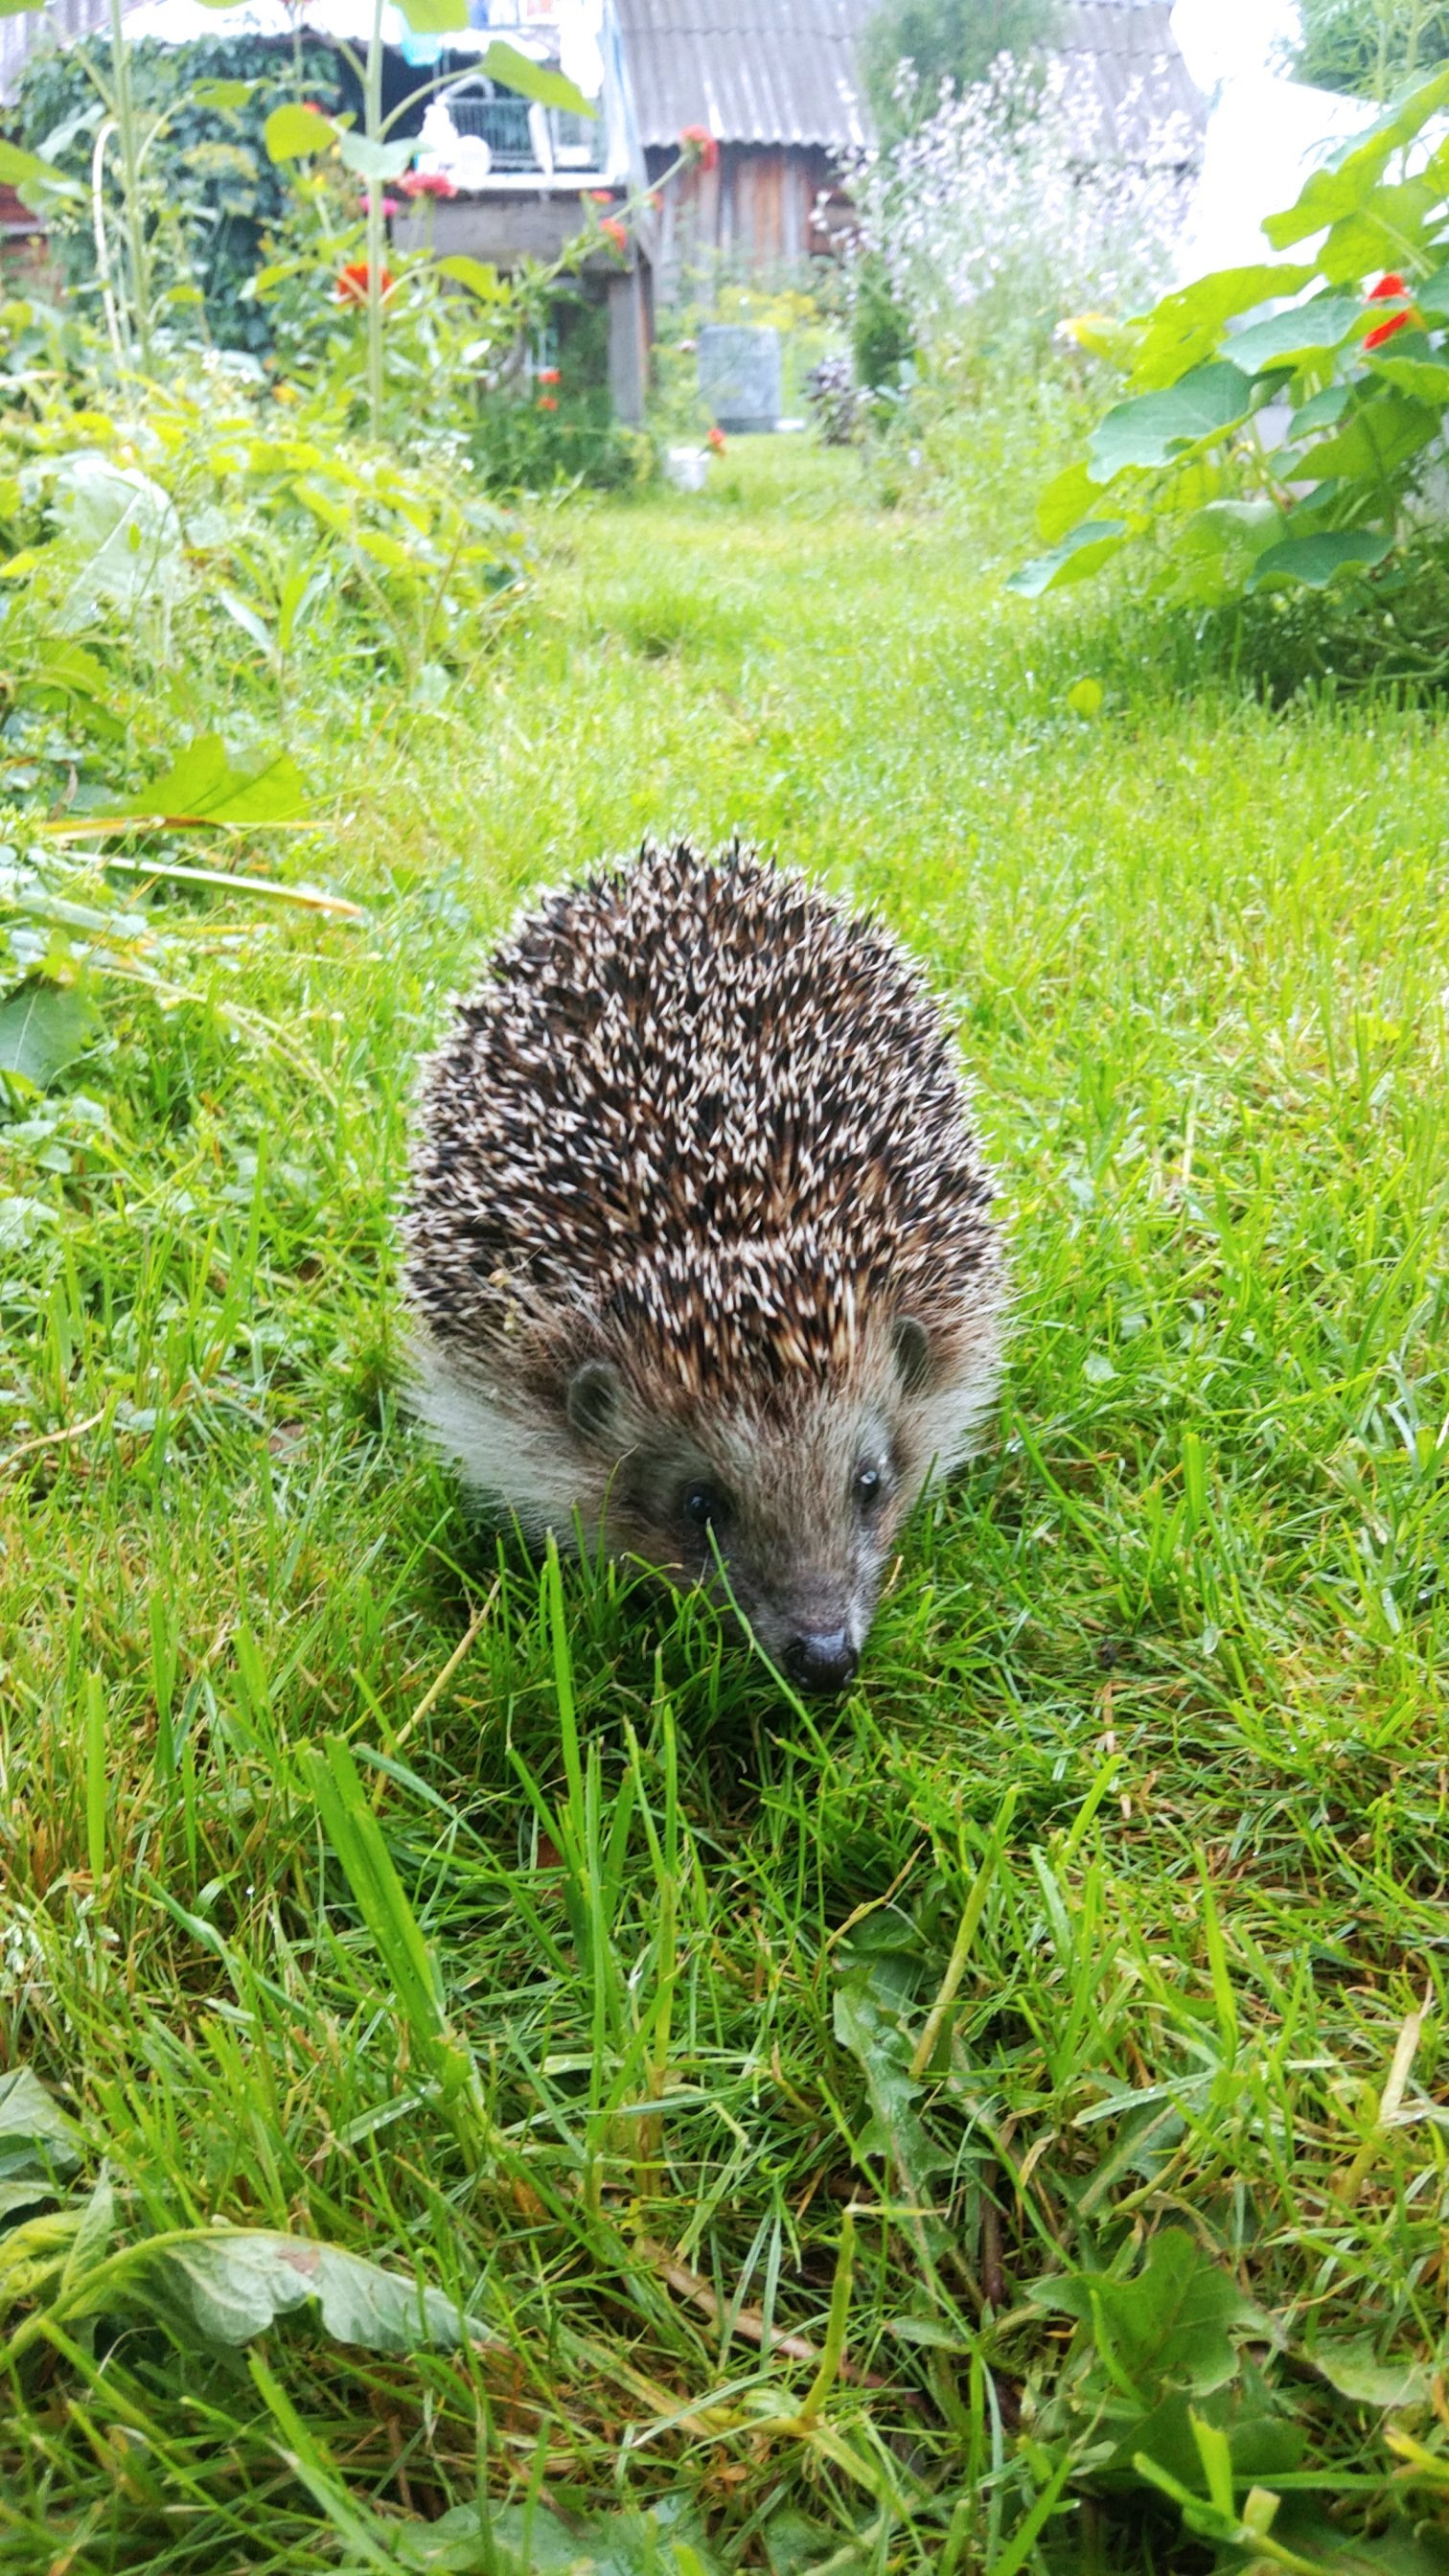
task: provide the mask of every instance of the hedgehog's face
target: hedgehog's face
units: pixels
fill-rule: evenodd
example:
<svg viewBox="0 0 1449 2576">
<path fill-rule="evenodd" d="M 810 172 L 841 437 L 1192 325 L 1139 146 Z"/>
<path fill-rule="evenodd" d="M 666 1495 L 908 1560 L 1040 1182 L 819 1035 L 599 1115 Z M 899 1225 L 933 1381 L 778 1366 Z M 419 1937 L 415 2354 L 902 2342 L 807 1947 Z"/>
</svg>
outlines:
<svg viewBox="0 0 1449 2576">
<path fill-rule="evenodd" d="M 721 1409 L 704 1416 L 682 1404 L 664 1416 L 648 1413 L 622 1369 L 600 1359 L 584 1364 L 569 1383 L 568 1414 L 574 1436 L 595 1461 L 611 1461 L 604 1520 L 607 1543 L 735 1605 L 770 1660 L 805 1690 L 839 1691 L 855 1673 L 900 1525 L 932 1462 L 921 1395 L 929 1358 L 919 1325 L 899 1325 L 884 1347 L 823 1383 L 811 1379 L 787 1407 Z"/>
</svg>

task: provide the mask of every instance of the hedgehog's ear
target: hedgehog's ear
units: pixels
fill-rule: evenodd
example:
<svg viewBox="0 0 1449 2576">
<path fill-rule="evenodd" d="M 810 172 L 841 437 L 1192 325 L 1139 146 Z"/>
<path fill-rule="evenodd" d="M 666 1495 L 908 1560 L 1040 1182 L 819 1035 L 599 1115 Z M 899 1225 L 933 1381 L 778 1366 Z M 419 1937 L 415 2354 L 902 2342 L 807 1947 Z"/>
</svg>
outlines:
<svg viewBox="0 0 1449 2576">
<path fill-rule="evenodd" d="M 893 1339 L 895 1361 L 902 1384 L 907 1393 L 917 1393 L 925 1384 L 931 1372 L 932 1360 L 931 1346 L 925 1328 L 914 1317 L 901 1317 L 895 1325 Z"/>
<path fill-rule="evenodd" d="M 579 1439 L 594 1443 L 605 1443 L 617 1428 L 622 1407 L 623 1389 L 617 1371 L 604 1359 L 592 1359 L 579 1366 L 569 1380 L 566 1393 L 566 1412 L 570 1427 Z"/>
</svg>

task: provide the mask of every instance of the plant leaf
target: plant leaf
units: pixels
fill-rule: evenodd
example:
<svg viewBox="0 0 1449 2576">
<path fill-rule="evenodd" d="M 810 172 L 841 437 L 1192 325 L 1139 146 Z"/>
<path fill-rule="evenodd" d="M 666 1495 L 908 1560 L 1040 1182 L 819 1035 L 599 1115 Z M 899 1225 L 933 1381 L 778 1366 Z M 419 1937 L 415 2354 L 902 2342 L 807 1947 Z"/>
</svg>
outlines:
<svg viewBox="0 0 1449 2576">
<path fill-rule="evenodd" d="M 1225 352 L 1234 364 L 1250 375 L 1308 354 L 1337 348 L 1366 316 L 1362 296 L 1318 296 L 1305 303 L 1268 316 L 1227 337 Z"/>
<path fill-rule="evenodd" d="M 73 2167 L 81 2161 L 74 2127 L 30 2068 L 23 2065 L 0 2077 L 0 2173 L 10 2177 L 38 2164 L 44 2169 Z M 27 1203 L 11 1201 L 11 1206 Z"/>
<path fill-rule="evenodd" d="M 1124 467 L 1160 468 L 1196 446 L 1214 441 L 1247 416 L 1250 400 L 1250 380 L 1236 365 L 1222 359 L 1190 370 L 1167 389 L 1130 397 L 1109 409 L 1088 444 L 1089 471 L 1097 485 L 1109 483 Z"/>
<path fill-rule="evenodd" d="M 576 86 L 560 72 L 536 63 L 507 42 L 495 39 L 481 58 L 479 67 L 484 75 L 501 83 L 526 98 L 574 115 L 596 118 L 598 111 Z"/>
<path fill-rule="evenodd" d="M 344 166 L 356 174 L 373 182 L 382 183 L 399 178 L 407 168 L 417 148 L 415 140 L 387 144 L 374 141 L 363 135 L 348 132 L 341 135 L 338 144 L 338 155 Z"/>
<path fill-rule="evenodd" d="M 27 189 L 43 205 L 47 197 L 79 197 L 82 191 L 78 182 L 40 156 L 25 151 L 12 143 L 0 141 L 0 182 L 14 186 L 28 204 L 33 199 L 26 196 Z M 0 16 L 17 13 L 0 5 Z M 32 6 L 32 0 L 21 0 L 23 5 Z"/>
<path fill-rule="evenodd" d="M 1119 551 L 1127 535 L 1127 522 L 1119 520 L 1089 520 L 1082 523 L 1045 554 L 1028 562 L 1007 578 L 1005 588 L 1019 596 L 1035 599 L 1047 590 L 1087 577 Z"/>
<path fill-rule="evenodd" d="M 1364 135 L 1350 139 L 1310 174 L 1293 206 L 1267 218 L 1262 227 L 1273 248 L 1282 249 L 1354 213 L 1372 193 L 1396 148 L 1412 139 L 1449 98 L 1449 69 L 1441 69 L 1378 119 Z"/>
<path fill-rule="evenodd" d="M 1310 284 L 1317 272 L 1310 266 L 1261 263 L 1216 271 L 1163 297 L 1141 324 L 1131 380 L 1135 391 L 1164 389 L 1217 352 L 1225 323 L 1269 301 L 1293 296 Z"/>
<path fill-rule="evenodd" d="M 141 2304 L 209 2342 L 240 2346 L 283 2316 L 315 2300 L 323 2329 L 341 2342 L 377 2351 L 406 2353 L 427 2345 L 453 2347 L 484 2336 L 486 2329 L 443 2293 L 406 2275 L 385 2270 L 340 2247 L 278 2232 L 214 2229 L 129 2249 L 125 2258 L 112 2260 L 70 2307 L 70 2313 L 112 2313 Z"/>
<path fill-rule="evenodd" d="M 337 129 L 334 123 L 314 109 L 297 102 L 288 102 L 272 110 L 263 125 L 263 141 L 270 160 L 275 164 L 329 150 L 337 139 Z"/>
<path fill-rule="evenodd" d="M 90 622 L 102 602 L 133 612 L 151 599 L 175 599 L 183 590 L 187 576 L 181 523 L 173 503 L 161 487 L 137 469 L 120 466 L 96 450 L 81 450 L 63 459 L 57 472 L 54 510 L 65 562 L 77 566 L 63 597 L 56 623 L 65 632 Z"/>
<path fill-rule="evenodd" d="M 233 768 L 222 737 L 210 733 L 188 743 L 170 769 L 132 797 L 113 806 L 108 813 L 86 818 L 88 827 L 101 828 L 112 819 L 143 816 L 177 824 L 220 823 L 255 826 L 305 820 L 309 810 L 308 793 L 291 755 L 276 751 L 256 769 L 245 772 Z"/>
<path fill-rule="evenodd" d="M 450 2509 L 434 2522 L 400 2527 L 394 2519 L 376 2526 L 386 2544 L 389 2564 L 427 2576 L 722 2576 L 722 2563 L 706 2542 L 691 2498 L 666 2495 L 645 2512 L 634 2510 L 575 2517 L 543 2506 L 466 2504 Z M 828 2546 L 815 2557 L 826 2557 L 840 2576 L 854 2576 L 854 2557 L 831 2555 Z"/>
<path fill-rule="evenodd" d="M 1040 2303 L 1076 2316 L 1101 2350 L 1105 2345 L 1130 2382 L 1144 2394 L 1175 2387 L 1197 2395 L 1221 2387 L 1236 2373 L 1237 2357 L 1228 2328 L 1262 2326 L 1261 2314 L 1185 2229 L 1165 2229 L 1151 2241 L 1143 2269 L 1129 2278 L 1083 2271 L 1041 2285 Z"/>
<path fill-rule="evenodd" d="M 85 996 L 73 986 L 64 987 L 34 976 L 0 1000 L 0 1073 L 16 1075 L 43 1091 L 85 1050 L 97 1028 L 96 1016 Z M 7 2131 L 0 2107 L 0 2139 Z"/>
<path fill-rule="evenodd" d="M 1371 393 L 1344 421 L 1331 437 L 1305 454 L 1298 469 L 1305 479 L 1349 478 L 1376 486 L 1440 433 L 1441 414 L 1390 388 L 1381 393 Z"/>
<path fill-rule="evenodd" d="M 397 0 L 400 11 L 413 32 L 421 34 L 445 34 L 466 28 L 469 23 L 467 0 Z"/>
<path fill-rule="evenodd" d="M 501 286 L 497 269 L 466 254 L 450 254 L 434 261 L 436 274 L 462 284 L 481 300 L 487 302 L 496 301 L 508 291 Z"/>
<path fill-rule="evenodd" d="M 1409 2360 L 1379 2361 L 1369 2337 L 1339 2339 L 1321 2338 L 1305 2356 L 1337 2392 L 1357 2403 L 1385 2409 L 1427 2401 L 1432 2371 L 1426 2363 Z"/>
</svg>

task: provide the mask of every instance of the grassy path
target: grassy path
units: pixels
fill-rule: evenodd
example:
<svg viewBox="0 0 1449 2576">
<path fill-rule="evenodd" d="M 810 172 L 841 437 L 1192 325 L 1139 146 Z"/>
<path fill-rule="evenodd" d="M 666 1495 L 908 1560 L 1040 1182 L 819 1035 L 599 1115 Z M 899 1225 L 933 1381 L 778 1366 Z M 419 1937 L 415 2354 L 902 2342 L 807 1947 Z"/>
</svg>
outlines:
<svg viewBox="0 0 1449 2576">
<path fill-rule="evenodd" d="M 1134 642 L 1004 604 L 970 520 L 873 514 L 848 460 L 757 448 L 708 497 L 560 511 L 527 627 L 442 715 L 317 708 L 309 757 L 338 805 L 336 844 L 300 863 L 366 903 L 362 925 L 176 910 L 187 1000 L 123 1003 L 79 1084 L 0 1136 L 0 1720 L 0 2066 L 32 2068 L 71 2117 L 69 2209 L 25 2196 L 36 2097 L 0 2091 L 0 2206 L 32 2231 L 0 2242 L 16 2337 L 0 2409 L 0 2568 L 204 2570 L 550 2566 L 604 2547 L 559 2518 L 664 2503 L 655 2532 L 611 2524 L 612 2568 L 685 2570 L 675 2513 L 721 2564 L 789 2570 L 1182 2568 L 1251 2563 L 1187 2538 L 1134 2452 L 1206 2495 L 1189 2391 L 1248 2482 L 1283 2490 L 1275 2533 L 1310 2568 L 1445 2566 L 1444 2260 L 1445 1468 L 1446 742 L 1423 717 L 1264 712 L 1134 659 Z M 548 1587 L 474 1537 L 395 1416 L 390 1223 L 411 1067 L 442 1002 L 524 887 L 653 829 L 739 827 L 874 903 L 929 959 L 974 1069 L 1012 1231 L 1020 1326 L 1000 1436 L 914 1530 L 855 1695 L 831 1723 L 797 1724 L 691 1606 L 661 1634 L 602 1577 Z M 252 2243 L 246 2296 L 211 2223 L 324 2240 L 437 2288 L 448 2309 L 388 2335 L 355 2278 L 246 2345 L 277 2299 L 276 2249 Z M 1383 2434 L 1388 2404 L 1425 2452 L 1407 2487 Z M 1065 703 L 1083 672 L 1107 693 L 1090 724 Z M 148 2264 L 123 2251 L 158 2230 L 181 2248 Z M 1364 2520 L 1389 2554 L 1334 2555 Z M 111 2229 L 109 2290 L 85 2294 Z"/>
</svg>

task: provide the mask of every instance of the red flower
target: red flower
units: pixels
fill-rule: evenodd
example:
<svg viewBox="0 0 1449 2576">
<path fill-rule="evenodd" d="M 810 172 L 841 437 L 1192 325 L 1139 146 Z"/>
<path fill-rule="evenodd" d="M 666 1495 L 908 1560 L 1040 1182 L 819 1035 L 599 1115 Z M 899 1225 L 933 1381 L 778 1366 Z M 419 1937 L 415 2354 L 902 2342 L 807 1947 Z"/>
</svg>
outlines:
<svg viewBox="0 0 1449 2576">
<path fill-rule="evenodd" d="M 628 236 L 624 225 L 616 219 L 605 218 L 600 225 L 600 231 L 610 242 L 621 255 L 626 253 L 628 248 Z"/>
<path fill-rule="evenodd" d="M 538 408 L 547 411 L 556 411 L 558 407 L 557 397 L 546 393 L 538 398 Z"/>
<path fill-rule="evenodd" d="M 458 193 L 456 186 L 443 172 L 414 170 L 403 175 L 399 183 L 404 193 L 411 198 L 427 198 L 444 199 L 451 198 Z"/>
<path fill-rule="evenodd" d="M 705 444 L 714 454 L 724 454 L 726 447 L 725 435 L 719 425 L 715 423 L 706 434 Z"/>
<path fill-rule="evenodd" d="M 339 274 L 334 289 L 336 301 L 343 304 L 363 304 L 368 300 L 369 284 L 369 267 L 366 261 L 346 264 Z M 393 284 L 391 273 L 384 266 L 381 271 L 381 291 L 384 296 L 390 291 Z"/>
<path fill-rule="evenodd" d="M 610 189 L 589 191 L 589 202 L 604 206 L 611 206 L 614 202 L 614 194 Z"/>
<path fill-rule="evenodd" d="M 719 162 L 719 144 L 707 126 L 694 124 L 682 128 L 679 139 L 682 151 L 690 162 L 698 162 L 706 172 L 714 171 Z"/>
<path fill-rule="evenodd" d="M 1418 325 L 1421 319 L 1413 307 L 1409 306 L 1366 334 L 1362 345 L 1365 351 L 1370 351 L 1382 345 L 1396 333 L 1407 327 Z M 1369 292 L 1368 301 L 1373 302 L 1406 296 L 1408 291 L 1403 277 L 1397 273 L 1387 273 Z"/>
<path fill-rule="evenodd" d="M 540 385 L 549 386 L 557 385 L 561 379 L 561 372 L 557 367 L 538 370 L 536 380 Z"/>
</svg>

